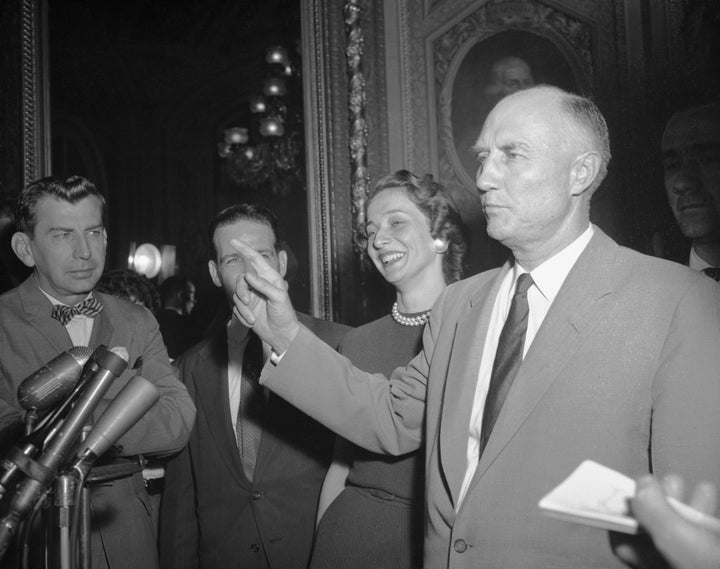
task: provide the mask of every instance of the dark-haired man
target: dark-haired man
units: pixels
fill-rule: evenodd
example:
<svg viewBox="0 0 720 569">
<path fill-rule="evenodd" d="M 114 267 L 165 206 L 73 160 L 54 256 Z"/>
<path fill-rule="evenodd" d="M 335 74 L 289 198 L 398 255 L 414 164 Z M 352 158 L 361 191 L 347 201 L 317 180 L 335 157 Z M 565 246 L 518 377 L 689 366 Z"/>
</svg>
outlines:
<svg viewBox="0 0 720 569">
<path fill-rule="evenodd" d="M 310 556 L 319 494 L 332 451 L 332 433 L 278 397 L 264 390 L 256 381 L 268 352 L 255 334 L 232 316 L 210 337 L 189 350 L 175 362 L 197 406 L 198 418 L 187 448 L 166 466 L 166 484 L 162 507 L 161 528 L 161 566 L 168 569 L 215 569 L 221 567 L 248 567 L 278 569 L 305 569 Z M 213 283 L 224 291 L 231 307 L 238 280 L 243 278 L 247 266 L 229 242 L 240 239 L 265 259 L 283 277 L 287 268 L 287 256 L 280 244 L 277 218 L 266 208 L 250 204 L 237 204 L 222 211 L 210 222 L 209 237 L 213 255 L 208 264 Z M 332 348 L 338 345 L 348 327 L 298 314 L 299 320 Z"/>
<path fill-rule="evenodd" d="M 48 177 L 29 184 L 18 196 L 16 218 L 18 231 L 12 237 L 13 251 L 33 271 L 21 285 L 0 297 L 0 426 L 12 429 L 22 414 L 16 393 L 21 382 L 48 361 L 74 346 L 125 347 L 129 355 L 127 369 L 111 386 L 95 412 L 96 419 L 127 382 L 135 375 L 140 375 L 154 383 L 161 393 L 160 399 L 134 427 L 118 441 L 121 456 L 138 462 L 137 472 L 91 487 L 91 556 L 93 569 L 132 569 L 157 567 L 156 531 L 149 496 L 140 471 L 141 456 L 159 456 L 179 451 L 186 444 L 195 416 L 194 404 L 170 365 L 156 322 L 148 310 L 130 302 L 94 291 L 104 269 L 107 235 L 104 222 L 106 205 L 104 197 L 90 181 L 78 176 Z"/>
<path fill-rule="evenodd" d="M 704 271 L 716 280 L 720 280 L 720 102 L 689 108 L 674 114 L 667 123 L 662 139 L 662 151 L 665 187 L 669 204 L 681 232 L 692 244 L 687 261 L 690 268 Z"/>
<path fill-rule="evenodd" d="M 538 501 L 587 458 L 630 475 L 678 473 L 692 486 L 702 480 L 720 483 L 720 442 L 701 435 L 720 431 L 720 313 L 720 286 L 686 267 L 622 248 L 589 221 L 591 197 L 603 180 L 611 154 L 606 122 L 594 102 L 551 86 L 537 86 L 506 96 L 490 113 L 474 146 L 478 160 L 477 181 L 489 234 L 511 250 L 514 258 L 504 266 L 450 285 L 435 303 L 423 339 L 423 350 L 407 367 L 395 370 L 390 380 L 363 372 L 321 344 L 295 320 L 284 283 L 263 258 L 239 240 L 233 242 L 250 269 L 239 284 L 234 309 L 274 350 L 260 382 L 354 443 L 379 453 L 401 454 L 426 445 L 426 524 L 424 564 L 429 569 L 622 567 L 604 531 L 547 517 L 539 510 Z"/>
</svg>

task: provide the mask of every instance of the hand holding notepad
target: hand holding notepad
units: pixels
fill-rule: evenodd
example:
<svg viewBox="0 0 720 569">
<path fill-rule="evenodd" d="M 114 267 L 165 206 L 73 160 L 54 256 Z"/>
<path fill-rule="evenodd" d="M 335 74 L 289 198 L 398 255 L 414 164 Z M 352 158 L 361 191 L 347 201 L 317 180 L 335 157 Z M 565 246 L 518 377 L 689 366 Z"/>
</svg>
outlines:
<svg viewBox="0 0 720 569">
<path fill-rule="evenodd" d="M 573 473 L 540 501 L 539 506 L 545 514 L 564 520 L 630 534 L 638 533 L 638 522 L 630 515 L 629 502 L 635 495 L 635 481 L 627 476 L 587 459 Z M 714 531 L 720 531 L 720 519 L 700 512 L 668 496 L 668 502 L 683 516 Z"/>
</svg>

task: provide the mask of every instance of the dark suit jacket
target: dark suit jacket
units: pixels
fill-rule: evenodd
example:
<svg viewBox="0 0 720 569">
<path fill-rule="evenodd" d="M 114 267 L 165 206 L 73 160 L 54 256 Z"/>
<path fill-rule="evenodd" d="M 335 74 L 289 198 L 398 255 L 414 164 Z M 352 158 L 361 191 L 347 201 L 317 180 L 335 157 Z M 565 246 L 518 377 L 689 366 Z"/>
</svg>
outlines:
<svg viewBox="0 0 720 569">
<path fill-rule="evenodd" d="M 198 408 L 198 418 L 187 448 L 167 464 L 161 518 L 161 566 L 170 569 L 201 569 L 268 567 L 276 569 L 304 569 L 309 561 L 319 491 L 330 459 L 332 447 L 331 433 L 277 396 L 270 395 L 265 423 L 252 483 L 246 478 L 231 423 L 227 377 L 227 334 L 224 327 L 186 353 L 175 362 Z M 300 315 L 303 322 L 333 347 L 337 346 L 347 327 Z"/>
<path fill-rule="evenodd" d="M 509 267 L 484 273 L 450 286 L 436 302 L 424 334 L 422 352 L 405 368 L 397 369 L 389 381 L 357 370 L 302 329 L 278 365 L 265 364 L 260 382 L 349 440 L 370 450 L 399 454 L 426 444 L 426 519 L 425 564 L 427 568 L 578 568 L 623 567 L 611 551 L 606 531 L 548 518 L 540 512 L 537 502 L 585 459 L 591 459 L 629 475 L 679 473 L 692 485 L 704 479 L 720 484 L 720 439 L 712 434 L 720 433 L 720 287 L 712 280 L 685 267 L 622 248 L 595 227 L 595 235 L 570 272 L 527 353 L 492 432 L 464 502 L 457 503 L 465 471 L 470 418 L 485 338 L 499 285 Z"/>
<path fill-rule="evenodd" d="M 149 311 L 133 303 L 97 292 L 96 296 L 105 308 L 95 319 L 90 346 L 125 347 L 129 354 L 129 367 L 111 386 L 95 412 L 97 418 L 124 385 L 135 375 L 141 375 L 152 382 L 160 390 L 161 398 L 139 422 L 119 441 L 123 456 L 146 455 L 160 456 L 180 451 L 188 440 L 195 416 L 194 404 L 169 362 L 156 322 Z M 6 427 L 18 419 L 22 412 L 15 393 L 22 380 L 62 352 L 73 346 L 65 327 L 50 316 L 52 306 L 30 276 L 23 284 L 0 297 L 0 425 Z M 102 567 L 106 555 L 111 569 L 151 568 L 157 566 L 155 535 L 149 513 L 149 497 L 143 485 L 142 477 L 137 474 L 94 488 L 92 493 L 93 567 Z"/>
</svg>

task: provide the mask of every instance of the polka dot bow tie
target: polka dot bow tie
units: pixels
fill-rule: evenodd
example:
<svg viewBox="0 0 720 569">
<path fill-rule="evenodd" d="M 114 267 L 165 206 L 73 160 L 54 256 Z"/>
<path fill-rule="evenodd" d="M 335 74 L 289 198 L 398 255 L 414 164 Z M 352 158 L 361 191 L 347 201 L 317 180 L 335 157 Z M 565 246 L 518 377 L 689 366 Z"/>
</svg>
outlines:
<svg viewBox="0 0 720 569">
<path fill-rule="evenodd" d="M 58 320 L 63 326 L 67 325 L 74 317 L 81 314 L 93 318 L 99 314 L 103 309 L 103 305 L 93 296 L 74 306 L 56 305 L 53 308 L 51 315 L 54 319 Z"/>
</svg>

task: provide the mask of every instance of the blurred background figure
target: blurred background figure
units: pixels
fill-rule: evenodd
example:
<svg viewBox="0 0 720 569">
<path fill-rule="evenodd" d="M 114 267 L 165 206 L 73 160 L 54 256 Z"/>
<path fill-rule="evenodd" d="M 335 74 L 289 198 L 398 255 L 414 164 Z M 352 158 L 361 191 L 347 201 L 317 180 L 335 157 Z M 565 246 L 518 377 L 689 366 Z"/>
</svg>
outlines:
<svg viewBox="0 0 720 569">
<path fill-rule="evenodd" d="M 422 335 L 432 306 L 447 285 L 462 278 L 467 248 L 464 229 L 459 214 L 445 189 L 429 176 L 421 179 L 404 169 L 380 180 L 368 197 L 366 204 L 366 252 L 380 274 L 397 292 L 390 314 L 348 332 L 339 350 L 355 364 L 371 372 L 389 375 L 396 367 L 406 365 L 422 349 Z M 423 453 L 419 451 L 398 457 L 380 455 L 360 448 L 338 437 L 334 460 L 324 482 L 318 512 L 319 524 L 310 569 L 384 567 L 410 569 L 422 566 L 424 500 Z"/>
<path fill-rule="evenodd" d="M 160 286 L 160 295 L 162 307 L 156 314 L 164 342 L 168 350 L 169 357 L 173 360 L 201 339 L 201 335 L 190 317 L 196 303 L 196 287 L 187 277 L 176 275 L 165 279 Z"/>
<path fill-rule="evenodd" d="M 681 252 L 676 260 L 687 264 L 694 269 L 704 271 L 716 280 L 720 279 L 720 212 L 720 103 L 692 107 L 676 113 L 668 121 L 662 139 L 662 154 L 666 194 L 673 214 L 682 235 L 691 241 L 689 256 L 686 251 Z M 669 251 L 655 251 L 661 256 L 673 256 Z"/>
<path fill-rule="evenodd" d="M 11 239 L 16 230 L 14 218 L 15 199 L 7 199 L 0 202 L 0 294 L 18 286 L 21 283 L 29 276 L 31 270 L 22 263 L 14 253 L 11 246 Z"/>
<path fill-rule="evenodd" d="M 117 269 L 105 272 L 98 283 L 97 290 L 142 305 L 156 315 L 160 308 L 160 294 L 155 284 L 144 276 L 137 273 L 130 269 Z"/>
</svg>

